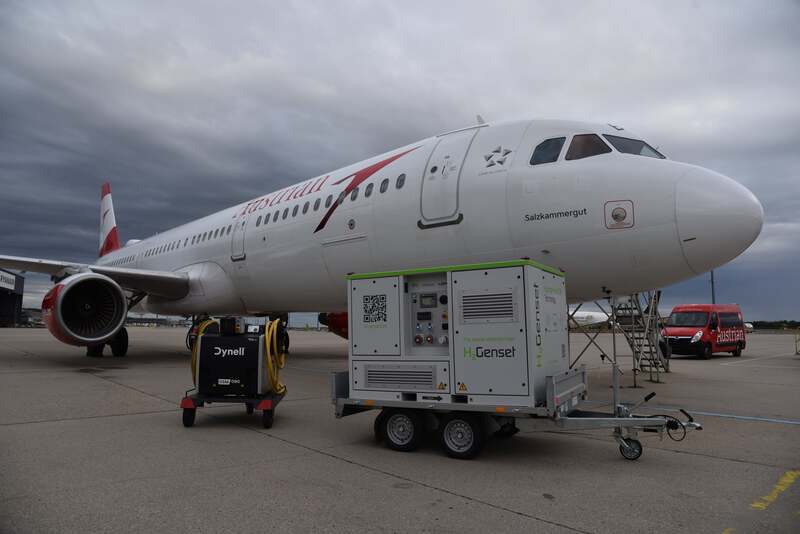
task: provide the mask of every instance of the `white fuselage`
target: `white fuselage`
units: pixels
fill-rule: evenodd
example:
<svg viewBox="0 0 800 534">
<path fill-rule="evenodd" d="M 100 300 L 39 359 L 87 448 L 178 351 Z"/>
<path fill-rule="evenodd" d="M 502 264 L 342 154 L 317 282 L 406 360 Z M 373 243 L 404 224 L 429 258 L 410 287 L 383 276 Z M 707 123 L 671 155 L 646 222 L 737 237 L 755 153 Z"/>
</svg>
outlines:
<svg viewBox="0 0 800 534">
<path fill-rule="evenodd" d="M 635 137 L 610 126 L 559 121 L 522 121 L 491 125 L 483 125 L 433 137 L 248 201 L 125 247 L 101 258 L 99 264 L 133 268 L 189 272 L 191 293 L 181 300 L 149 298 L 142 304 L 151 312 L 178 314 L 248 314 L 293 311 L 344 311 L 347 303 L 345 276 L 349 273 L 528 258 L 565 270 L 569 302 L 597 299 L 610 294 L 627 294 L 678 282 L 729 261 L 746 249 L 760 232 L 763 212 L 753 194 L 733 180 L 699 167 L 673 161 L 611 151 L 582 159 L 564 159 L 573 135 L 591 133 Z M 530 165 L 533 149 L 543 141 L 561 136 L 567 138 L 556 162 Z M 337 196 L 358 183 L 357 193 L 350 192 L 336 208 Z"/>
</svg>

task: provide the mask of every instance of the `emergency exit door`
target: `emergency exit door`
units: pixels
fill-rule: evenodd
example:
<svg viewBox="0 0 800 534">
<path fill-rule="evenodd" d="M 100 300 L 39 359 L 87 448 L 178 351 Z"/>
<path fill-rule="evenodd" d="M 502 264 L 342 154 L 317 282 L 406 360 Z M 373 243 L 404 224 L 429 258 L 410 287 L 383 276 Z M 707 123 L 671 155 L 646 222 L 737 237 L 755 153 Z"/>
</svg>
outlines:
<svg viewBox="0 0 800 534">
<path fill-rule="evenodd" d="M 428 160 L 423 176 L 423 180 L 421 192 L 421 219 L 419 223 L 420 228 L 425 228 L 458 223 L 463 218 L 459 212 L 459 181 L 465 158 L 477 130 L 474 128 L 445 135 L 441 137 Z"/>
<path fill-rule="evenodd" d="M 231 238 L 231 261 L 239 261 L 244 260 L 246 256 L 245 249 L 245 234 L 247 222 L 249 217 L 246 214 L 242 219 L 236 222 L 234 226 Z"/>
</svg>

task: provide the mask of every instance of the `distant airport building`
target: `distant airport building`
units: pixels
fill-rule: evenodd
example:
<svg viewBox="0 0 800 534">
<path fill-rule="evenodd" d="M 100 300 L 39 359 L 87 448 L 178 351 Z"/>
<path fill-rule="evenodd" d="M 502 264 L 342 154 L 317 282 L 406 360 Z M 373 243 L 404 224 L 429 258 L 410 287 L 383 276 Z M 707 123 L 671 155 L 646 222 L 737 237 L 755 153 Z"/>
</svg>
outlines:
<svg viewBox="0 0 800 534">
<path fill-rule="evenodd" d="M 5 270 L 0 269 L 0 327 L 13 327 L 20 324 L 22 320 L 22 306 L 24 287 L 24 277 Z"/>
</svg>

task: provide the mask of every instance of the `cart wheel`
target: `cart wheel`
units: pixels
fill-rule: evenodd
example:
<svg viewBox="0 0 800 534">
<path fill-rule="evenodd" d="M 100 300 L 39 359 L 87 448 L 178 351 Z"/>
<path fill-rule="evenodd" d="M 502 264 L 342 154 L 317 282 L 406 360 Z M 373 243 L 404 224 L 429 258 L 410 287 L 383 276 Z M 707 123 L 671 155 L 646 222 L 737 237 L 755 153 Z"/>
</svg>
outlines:
<svg viewBox="0 0 800 534">
<path fill-rule="evenodd" d="M 378 415 L 382 420 L 380 425 L 382 436 L 385 440 L 388 447 L 396 451 L 409 452 L 417 449 L 419 445 L 422 432 L 422 422 L 418 414 L 413 410 L 408 410 L 399 409 L 395 410 L 384 410 L 385 414 Z"/>
<path fill-rule="evenodd" d="M 628 438 L 624 440 L 628 445 L 627 447 L 621 443 L 619 447 L 620 452 L 625 459 L 630 460 L 637 460 L 641 456 L 643 449 L 640 441 L 635 439 Z"/>
<path fill-rule="evenodd" d="M 273 426 L 274 418 L 274 409 L 262 410 L 262 424 L 265 429 L 269 429 Z"/>
<path fill-rule="evenodd" d="M 196 408 L 183 408 L 183 425 L 188 428 L 188 427 L 192 427 L 195 421 L 196 412 Z"/>
<path fill-rule="evenodd" d="M 373 426 L 375 443 L 381 443 L 385 438 L 385 419 L 387 415 L 387 411 L 384 409 L 382 409 L 375 418 Z"/>
<path fill-rule="evenodd" d="M 254 406 L 250 403 L 245 403 L 246 411 L 246 412 L 248 415 L 252 415 L 254 412 Z"/>
<path fill-rule="evenodd" d="M 479 419 L 470 413 L 451 413 L 443 419 L 439 426 L 440 430 L 440 442 L 443 449 L 450 457 L 460 459 L 471 459 L 478 455 L 483 447 L 485 439 L 484 429 Z"/>
</svg>

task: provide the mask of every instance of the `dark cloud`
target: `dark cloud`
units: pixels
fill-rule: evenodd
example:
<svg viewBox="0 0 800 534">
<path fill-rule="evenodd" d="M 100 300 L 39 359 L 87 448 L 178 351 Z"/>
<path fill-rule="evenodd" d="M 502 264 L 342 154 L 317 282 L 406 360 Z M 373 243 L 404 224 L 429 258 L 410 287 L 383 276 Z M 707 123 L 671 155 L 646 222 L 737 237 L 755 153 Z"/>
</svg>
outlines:
<svg viewBox="0 0 800 534">
<path fill-rule="evenodd" d="M 736 178 L 758 194 L 767 211 L 764 234 L 752 249 L 718 272 L 721 296 L 747 304 L 753 317 L 797 316 L 796 295 L 775 289 L 796 287 L 790 268 L 800 260 L 796 244 L 800 220 L 800 150 L 800 68 L 800 6 L 795 2 L 501 3 L 411 2 L 376 4 L 367 2 L 230 4 L 207 2 L 3 2 L 0 6 L 0 195 L 0 253 L 90 261 L 97 250 L 97 204 L 100 182 L 111 179 L 122 239 L 146 236 L 270 190 L 438 132 L 472 123 L 476 112 L 491 120 L 527 117 L 556 117 L 619 123 L 646 136 L 673 158 L 706 166 Z M 706 281 L 702 278 L 667 290 L 677 299 L 703 299 Z"/>
</svg>

